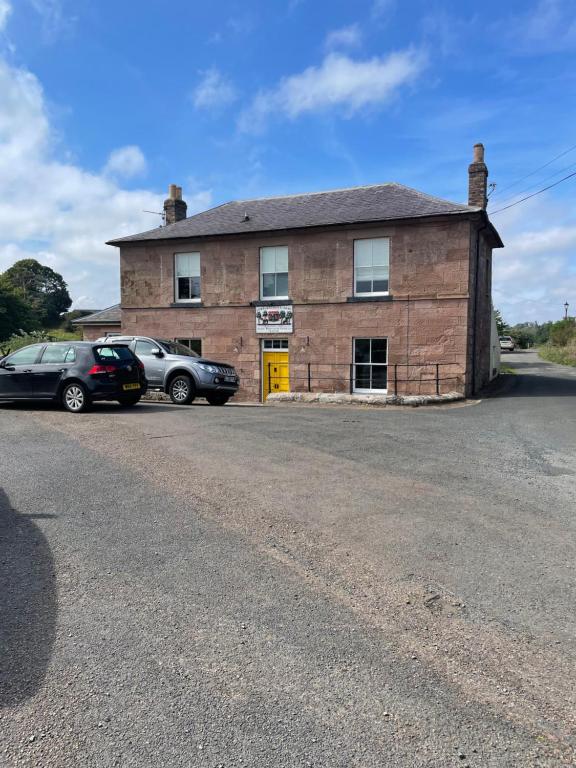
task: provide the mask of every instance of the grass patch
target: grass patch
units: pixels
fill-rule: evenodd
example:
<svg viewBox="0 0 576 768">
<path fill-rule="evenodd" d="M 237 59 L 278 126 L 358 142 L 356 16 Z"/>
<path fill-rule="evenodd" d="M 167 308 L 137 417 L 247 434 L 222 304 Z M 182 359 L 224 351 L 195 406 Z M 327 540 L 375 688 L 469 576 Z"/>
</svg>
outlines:
<svg viewBox="0 0 576 768">
<path fill-rule="evenodd" d="M 551 345 L 546 345 L 538 348 L 538 353 L 541 358 L 550 362 L 569 366 L 576 367 L 576 346 L 570 343 L 569 345 L 562 347 Z"/>
<path fill-rule="evenodd" d="M 505 365 L 501 365 L 500 370 L 500 374 L 506 374 L 517 375 L 517 370 L 511 367 Z"/>
<path fill-rule="evenodd" d="M 55 329 L 50 329 L 44 332 L 50 337 L 51 341 L 67 341 L 82 340 L 82 331 L 67 331 L 60 328 L 53 328 Z"/>
</svg>

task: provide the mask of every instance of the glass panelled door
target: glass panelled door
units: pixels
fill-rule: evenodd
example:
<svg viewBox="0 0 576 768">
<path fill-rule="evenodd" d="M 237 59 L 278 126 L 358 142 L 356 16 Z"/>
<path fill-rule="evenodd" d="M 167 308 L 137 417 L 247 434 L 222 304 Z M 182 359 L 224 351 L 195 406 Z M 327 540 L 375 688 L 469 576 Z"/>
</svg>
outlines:
<svg viewBox="0 0 576 768">
<path fill-rule="evenodd" d="M 385 394 L 387 390 L 387 338 L 364 338 L 354 340 L 354 392 L 363 393 L 380 393 Z"/>
</svg>

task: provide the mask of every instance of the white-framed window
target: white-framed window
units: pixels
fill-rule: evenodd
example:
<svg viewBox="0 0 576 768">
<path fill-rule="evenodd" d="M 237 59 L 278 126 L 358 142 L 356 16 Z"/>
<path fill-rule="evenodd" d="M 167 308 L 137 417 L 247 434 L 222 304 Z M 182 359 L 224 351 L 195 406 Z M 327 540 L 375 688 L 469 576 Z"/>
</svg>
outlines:
<svg viewBox="0 0 576 768">
<path fill-rule="evenodd" d="M 389 290 L 389 256 L 390 242 L 389 238 L 372 238 L 354 240 L 354 293 L 359 296 L 378 295 L 387 295 Z"/>
<path fill-rule="evenodd" d="M 201 297 L 200 258 L 200 252 L 192 252 L 188 253 L 176 253 L 174 257 L 175 259 L 175 300 L 179 302 L 199 302 Z"/>
<path fill-rule="evenodd" d="M 264 339 L 262 345 L 264 350 L 269 351 L 273 351 L 286 350 L 289 348 L 289 344 L 288 339 Z"/>
<path fill-rule="evenodd" d="M 353 343 L 354 349 L 354 392 L 387 393 L 387 372 L 388 362 L 387 338 L 356 338 Z"/>
<path fill-rule="evenodd" d="M 261 299 L 288 299 L 288 246 L 272 246 L 260 248 L 260 287 Z"/>
</svg>

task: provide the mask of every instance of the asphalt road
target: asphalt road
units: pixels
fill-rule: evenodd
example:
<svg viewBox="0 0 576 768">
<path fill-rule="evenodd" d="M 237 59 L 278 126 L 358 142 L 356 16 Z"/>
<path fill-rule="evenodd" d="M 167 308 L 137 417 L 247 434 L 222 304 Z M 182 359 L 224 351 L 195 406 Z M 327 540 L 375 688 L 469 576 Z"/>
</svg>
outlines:
<svg viewBox="0 0 576 768">
<path fill-rule="evenodd" d="M 130 411 L 103 404 L 86 416 L 74 416 L 48 406 L 0 405 L 0 766 L 99 767 L 261 766 L 487 768 L 575 765 L 576 675 L 575 579 L 576 371 L 541 362 L 530 352 L 504 358 L 519 371 L 509 391 L 476 404 L 445 408 L 374 409 L 288 405 L 271 407 L 142 405 Z"/>
</svg>

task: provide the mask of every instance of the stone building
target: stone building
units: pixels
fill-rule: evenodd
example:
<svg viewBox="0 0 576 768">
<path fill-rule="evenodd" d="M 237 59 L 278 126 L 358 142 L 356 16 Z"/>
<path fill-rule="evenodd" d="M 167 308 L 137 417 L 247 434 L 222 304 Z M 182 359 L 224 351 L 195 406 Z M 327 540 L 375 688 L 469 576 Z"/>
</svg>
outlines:
<svg viewBox="0 0 576 768">
<path fill-rule="evenodd" d="M 181 188 L 172 184 L 165 205 L 166 226 L 109 242 L 120 249 L 122 332 L 178 339 L 207 357 L 235 365 L 242 378 L 241 394 L 247 399 L 262 399 L 272 390 L 425 393 L 460 391 L 470 396 L 491 378 L 490 355 L 492 249 L 503 245 L 486 212 L 488 174 L 482 144 L 477 144 L 469 171 L 469 204 L 452 203 L 395 183 L 313 193 L 230 202 L 187 218 Z"/>
<path fill-rule="evenodd" d="M 108 308 L 81 317 L 76 320 L 72 321 L 72 325 L 79 327 L 83 333 L 83 340 L 88 341 L 92 341 L 106 335 L 120 334 L 121 330 L 121 312 L 120 305 L 117 304 Z"/>
</svg>

